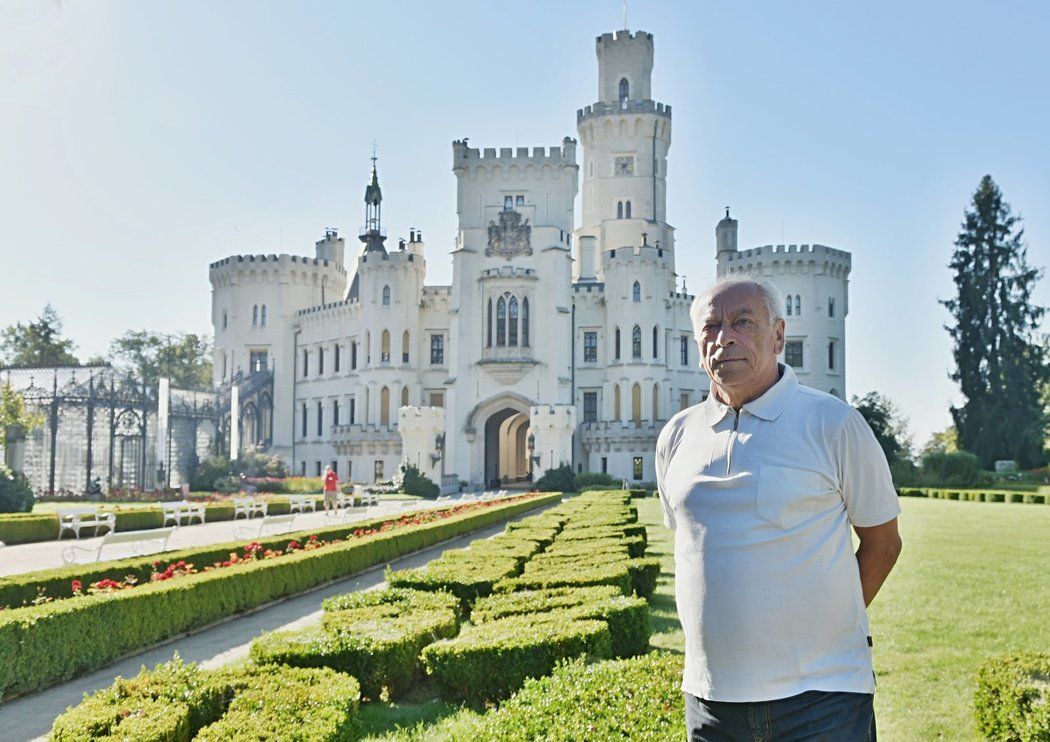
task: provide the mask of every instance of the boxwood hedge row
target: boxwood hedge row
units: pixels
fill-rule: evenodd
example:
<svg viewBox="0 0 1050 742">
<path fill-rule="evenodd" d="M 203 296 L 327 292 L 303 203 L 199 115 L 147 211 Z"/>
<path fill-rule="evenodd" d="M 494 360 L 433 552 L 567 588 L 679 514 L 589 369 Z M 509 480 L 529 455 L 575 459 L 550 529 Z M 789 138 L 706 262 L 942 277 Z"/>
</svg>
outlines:
<svg viewBox="0 0 1050 742">
<path fill-rule="evenodd" d="M 1050 504 L 1050 496 L 1045 493 L 1028 492 L 1008 490 L 984 490 L 953 488 L 923 488 L 905 487 L 899 489 L 899 495 L 903 497 L 921 497 L 925 498 L 981 502 L 1043 504 Z"/>
<path fill-rule="evenodd" d="M 975 711 L 978 729 L 986 739 L 1031 742 L 1050 739 L 1050 654 L 1032 652 L 1022 654 L 996 658 L 986 661 L 978 671 L 975 698 Z"/>
<path fill-rule="evenodd" d="M 372 537 L 237 566 L 140 586 L 130 590 L 87 595 L 38 605 L 0 611 L 0 697 L 38 690 L 175 635 L 204 626 L 231 615 L 348 575 L 559 499 L 559 494 L 538 496 L 457 515 L 428 524 L 380 533 Z"/>
<path fill-rule="evenodd" d="M 316 740 L 341 740 L 353 737 L 360 697 L 359 685 L 353 677 L 327 669 L 298 669 L 248 666 L 240 669 L 205 672 L 176 659 L 130 679 L 117 678 L 111 687 L 97 692 L 55 719 L 49 739 L 59 742 L 99 739 L 122 740 L 221 740 L 240 739 L 271 740 L 305 739 Z"/>
</svg>

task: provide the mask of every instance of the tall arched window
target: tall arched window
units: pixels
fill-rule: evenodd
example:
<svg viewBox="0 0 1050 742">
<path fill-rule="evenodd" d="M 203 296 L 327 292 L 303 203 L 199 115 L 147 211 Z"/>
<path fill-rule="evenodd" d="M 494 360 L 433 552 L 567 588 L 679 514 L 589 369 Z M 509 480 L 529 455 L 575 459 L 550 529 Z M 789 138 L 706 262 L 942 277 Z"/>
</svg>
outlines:
<svg viewBox="0 0 1050 742">
<path fill-rule="evenodd" d="M 506 345 L 506 311 L 507 311 L 505 299 L 502 296 L 498 298 L 496 310 L 497 318 L 496 345 L 501 347 Z"/>
<path fill-rule="evenodd" d="M 639 326 L 635 325 L 632 330 L 632 359 L 640 359 L 642 355 L 642 346 L 641 331 Z"/>
<path fill-rule="evenodd" d="M 624 211 L 624 218 L 628 219 L 632 219 L 632 209 L 630 201 L 626 201 Z"/>
<path fill-rule="evenodd" d="M 252 325 L 254 326 L 258 325 L 258 305 L 253 305 L 252 314 Z"/>
<path fill-rule="evenodd" d="M 384 386 L 381 390 L 380 397 L 380 426 L 388 427 L 390 423 L 390 392 L 388 387 Z"/>
<path fill-rule="evenodd" d="M 620 330 L 617 326 L 614 333 L 614 359 L 619 360 L 621 356 L 621 335 Z"/>
<path fill-rule="evenodd" d="M 641 404 L 641 384 L 635 383 L 632 388 L 632 419 L 636 425 L 640 424 L 642 419 Z"/>
<path fill-rule="evenodd" d="M 800 295 L 796 295 L 794 299 L 795 316 L 801 316 L 801 302 Z"/>
<path fill-rule="evenodd" d="M 408 330 L 405 330 L 402 338 L 402 363 L 409 363 L 410 359 L 410 334 Z"/>
<path fill-rule="evenodd" d="M 371 354 L 370 335 L 370 331 L 366 330 L 365 335 L 364 345 L 365 351 L 365 362 L 366 366 L 371 365 Z M 305 376 L 305 370 L 304 373 Z"/>
<path fill-rule="evenodd" d="M 641 302 L 641 290 L 639 281 L 634 281 L 632 289 L 632 298 L 634 302 Z"/>
<path fill-rule="evenodd" d="M 791 317 L 793 314 L 793 299 L 792 295 L 787 295 L 786 300 L 786 316 Z"/>
<path fill-rule="evenodd" d="M 386 363 L 390 362 L 390 334 L 388 330 L 383 330 L 381 337 L 381 362 Z"/>
<path fill-rule="evenodd" d="M 659 333 L 658 326 L 654 324 L 652 331 L 652 355 L 653 359 L 658 359 L 658 341 Z"/>
<path fill-rule="evenodd" d="M 619 384 L 614 384 L 614 394 L 613 421 L 621 421 L 621 389 Z"/>
<path fill-rule="evenodd" d="M 617 219 L 623 219 L 623 201 L 618 201 L 617 204 Z"/>
<path fill-rule="evenodd" d="M 409 406 L 409 389 L 407 385 L 402 387 L 401 394 L 401 406 Z"/>
<path fill-rule="evenodd" d="M 529 347 L 529 302 L 526 296 L 522 301 L 521 322 L 521 327 L 522 347 Z"/>
<path fill-rule="evenodd" d="M 625 102 L 629 99 L 629 84 L 626 78 L 621 78 L 619 85 L 619 100 L 622 105 Z"/>
<path fill-rule="evenodd" d="M 654 422 L 659 419 L 659 385 L 654 383 L 652 390 L 652 418 Z"/>
<path fill-rule="evenodd" d="M 518 302 L 515 296 L 511 296 L 509 300 L 508 346 L 517 346 L 518 342 Z"/>
<path fill-rule="evenodd" d="M 390 289 L 389 285 L 384 285 L 382 292 L 382 304 L 385 306 L 390 305 Z"/>
<path fill-rule="evenodd" d="M 835 316 L 835 301 L 833 297 L 829 297 L 828 302 L 828 316 L 832 318 Z"/>
<path fill-rule="evenodd" d="M 493 323 L 493 311 L 492 300 L 490 297 L 487 303 L 487 320 L 486 343 L 486 347 L 492 347 Z"/>
</svg>

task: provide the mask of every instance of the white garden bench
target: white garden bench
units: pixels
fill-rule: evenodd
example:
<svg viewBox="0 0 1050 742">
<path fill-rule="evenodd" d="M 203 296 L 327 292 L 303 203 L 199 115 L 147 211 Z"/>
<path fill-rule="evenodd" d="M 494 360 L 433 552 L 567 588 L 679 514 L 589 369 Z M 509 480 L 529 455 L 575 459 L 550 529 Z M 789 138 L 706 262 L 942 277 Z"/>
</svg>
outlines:
<svg viewBox="0 0 1050 742">
<path fill-rule="evenodd" d="M 175 526 L 187 525 L 191 524 L 194 518 L 198 519 L 202 525 L 205 521 L 206 509 L 204 504 L 184 501 L 169 501 L 160 503 L 163 518 L 162 525 L 167 526 L 169 522 L 173 522 Z"/>
<path fill-rule="evenodd" d="M 250 525 L 242 524 L 235 529 L 236 538 L 262 538 L 264 530 L 271 529 L 273 535 L 280 533 L 290 533 L 293 529 L 293 523 L 297 515 L 293 513 L 278 515 L 265 515 Z"/>
<path fill-rule="evenodd" d="M 263 517 L 267 516 L 268 502 L 253 498 L 233 498 L 234 510 L 233 518 L 236 520 L 238 517 L 243 515 L 246 519 L 250 519 L 256 515 Z"/>
<path fill-rule="evenodd" d="M 105 527 L 112 533 L 115 529 L 115 513 L 99 513 L 95 508 L 88 506 L 75 506 L 67 508 L 61 508 L 56 511 L 59 528 L 58 536 L 60 539 L 64 530 L 71 530 L 79 540 L 82 528 L 94 528 L 94 536 L 98 535 L 99 528 Z"/>
<path fill-rule="evenodd" d="M 77 554 L 81 552 L 94 555 L 92 561 L 99 562 L 104 547 L 119 545 L 135 545 L 134 556 L 141 556 L 148 553 L 143 546 L 149 543 L 159 543 L 160 548 L 152 551 L 166 551 L 168 539 L 175 527 L 121 532 L 111 532 L 105 535 L 97 546 L 92 547 L 73 545 L 66 547 L 62 553 L 63 564 L 72 564 L 77 562 Z"/>
<path fill-rule="evenodd" d="M 315 496 L 311 495 L 289 495 L 290 513 L 303 513 L 307 510 L 314 512 L 316 507 Z"/>
</svg>

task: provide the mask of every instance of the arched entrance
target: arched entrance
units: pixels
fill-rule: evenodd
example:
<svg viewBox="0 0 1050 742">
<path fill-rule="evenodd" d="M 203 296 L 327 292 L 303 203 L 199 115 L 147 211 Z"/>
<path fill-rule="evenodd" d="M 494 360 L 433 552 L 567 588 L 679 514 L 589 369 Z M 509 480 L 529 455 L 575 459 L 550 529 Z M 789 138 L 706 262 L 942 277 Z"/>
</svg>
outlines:
<svg viewBox="0 0 1050 742">
<path fill-rule="evenodd" d="M 504 407 L 488 417 L 485 424 L 485 486 L 491 488 L 518 482 L 527 482 L 530 478 L 527 444 L 529 424 L 529 417 L 527 413 L 510 407 Z"/>
</svg>

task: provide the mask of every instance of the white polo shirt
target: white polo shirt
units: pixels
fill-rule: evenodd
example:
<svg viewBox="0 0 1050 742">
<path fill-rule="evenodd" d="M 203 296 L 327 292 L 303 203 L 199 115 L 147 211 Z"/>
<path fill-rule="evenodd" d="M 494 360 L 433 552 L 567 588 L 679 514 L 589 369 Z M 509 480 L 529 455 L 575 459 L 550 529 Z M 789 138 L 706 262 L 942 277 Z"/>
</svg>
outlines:
<svg viewBox="0 0 1050 742">
<path fill-rule="evenodd" d="M 682 690 L 707 700 L 734 702 L 777 700 L 810 690 L 874 693 L 874 681 L 867 615 L 849 526 L 877 526 L 898 516 L 900 509 L 885 456 L 861 414 L 836 397 L 799 384 L 791 367 L 780 364 L 781 379 L 761 397 L 744 405 L 738 415 L 714 396 L 675 415 L 662 430 L 657 443 L 656 468 L 665 524 L 674 531 L 676 602 L 687 645 Z"/>
</svg>

